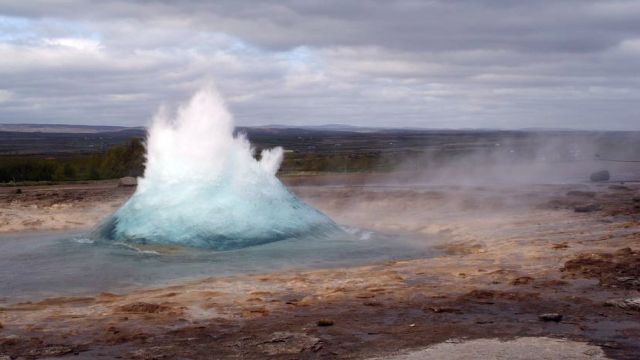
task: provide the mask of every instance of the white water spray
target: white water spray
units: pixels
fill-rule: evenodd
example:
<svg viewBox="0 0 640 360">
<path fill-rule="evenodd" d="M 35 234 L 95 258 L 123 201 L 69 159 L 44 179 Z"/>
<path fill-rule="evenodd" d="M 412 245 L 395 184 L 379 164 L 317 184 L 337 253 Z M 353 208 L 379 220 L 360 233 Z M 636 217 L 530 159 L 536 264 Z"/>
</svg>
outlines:
<svg viewBox="0 0 640 360">
<path fill-rule="evenodd" d="M 283 157 L 283 150 L 279 147 L 262 151 L 260 162 L 255 159 L 249 142 L 244 135 L 234 136 L 233 120 L 220 97 L 212 87 L 207 87 L 195 94 L 188 104 L 179 108 L 176 118 L 172 121 L 165 110 L 156 117 L 148 135 L 146 168 L 135 193 L 128 202 L 101 226 L 99 233 L 101 237 L 113 240 L 147 244 L 174 244 L 223 250 L 243 247 L 300 236 L 315 236 L 338 230 L 337 226 L 326 216 L 305 204 L 288 191 L 275 176 Z"/>
</svg>

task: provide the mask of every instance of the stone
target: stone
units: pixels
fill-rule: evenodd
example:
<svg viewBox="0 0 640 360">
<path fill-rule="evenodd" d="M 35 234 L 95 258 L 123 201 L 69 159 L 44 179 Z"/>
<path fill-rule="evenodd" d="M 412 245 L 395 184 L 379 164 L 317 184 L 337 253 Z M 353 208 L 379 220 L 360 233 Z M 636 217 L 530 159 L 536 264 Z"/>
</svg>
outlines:
<svg viewBox="0 0 640 360">
<path fill-rule="evenodd" d="M 443 306 L 445 307 L 434 306 L 427 308 L 431 311 L 435 313 L 461 313 L 461 311 L 455 308 L 449 307 Z"/>
<path fill-rule="evenodd" d="M 118 186 L 121 187 L 130 187 L 137 186 L 137 179 L 134 177 L 123 177 L 119 179 Z"/>
<path fill-rule="evenodd" d="M 324 327 L 329 326 L 333 326 L 334 324 L 333 320 L 326 319 L 322 319 L 317 322 L 317 326 Z"/>
<path fill-rule="evenodd" d="M 258 346 L 262 351 L 268 355 L 298 354 L 307 351 L 317 352 L 322 346 L 320 338 L 302 333 L 286 332 L 274 332 L 272 336 L 265 342 L 258 344 Z"/>
<path fill-rule="evenodd" d="M 620 249 L 615 252 L 616 255 L 623 255 L 621 256 L 631 255 L 633 254 L 633 250 L 629 247 L 625 247 Z"/>
<path fill-rule="evenodd" d="M 621 277 L 617 277 L 615 278 L 616 282 L 620 283 L 620 284 L 624 285 L 625 288 L 632 288 L 639 287 L 640 285 L 640 279 L 634 276 L 623 276 Z"/>
<path fill-rule="evenodd" d="M 606 170 L 602 170 L 592 173 L 590 176 L 590 180 L 593 182 L 597 182 L 608 181 L 610 178 L 610 173 Z"/>
<path fill-rule="evenodd" d="M 608 187 L 610 188 L 608 189 L 612 190 L 627 191 L 631 191 L 631 188 L 628 187 L 623 185 L 612 185 Z"/>
<path fill-rule="evenodd" d="M 576 206 L 574 209 L 575 212 L 582 213 L 593 212 L 601 210 L 603 208 L 598 204 L 593 203 L 588 205 Z"/>
<path fill-rule="evenodd" d="M 377 307 L 381 306 L 383 305 L 379 302 L 373 301 L 367 301 L 362 304 L 366 306 Z"/>
<path fill-rule="evenodd" d="M 74 352 L 73 347 L 65 345 L 48 345 L 41 348 L 36 348 L 29 351 L 28 355 L 35 357 L 58 357 L 69 354 Z"/>
<path fill-rule="evenodd" d="M 549 322 L 551 321 L 555 322 L 559 322 L 562 320 L 563 316 L 563 315 L 556 313 L 545 313 L 538 316 L 541 321 Z"/>
<path fill-rule="evenodd" d="M 565 242 L 561 243 L 554 244 L 553 243 L 552 248 L 558 250 L 563 250 L 569 248 L 569 245 Z"/>
<path fill-rule="evenodd" d="M 594 198 L 596 195 L 596 193 L 592 191 L 585 191 L 574 190 L 567 192 L 566 196 L 579 197 Z"/>
<path fill-rule="evenodd" d="M 525 285 L 530 283 L 534 280 L 532 277 L 526 276 L 522 276 L 515 279 L 510 283 L 513 285 Z"/>
<path fill-rule="evenodd" d="M 605 302 L 605 306 L 611 306 L 620 308 L 626 310 L 640 311 L 640 297 L 638 298 L 616 299 L 609 300 Z"/>
</svg>

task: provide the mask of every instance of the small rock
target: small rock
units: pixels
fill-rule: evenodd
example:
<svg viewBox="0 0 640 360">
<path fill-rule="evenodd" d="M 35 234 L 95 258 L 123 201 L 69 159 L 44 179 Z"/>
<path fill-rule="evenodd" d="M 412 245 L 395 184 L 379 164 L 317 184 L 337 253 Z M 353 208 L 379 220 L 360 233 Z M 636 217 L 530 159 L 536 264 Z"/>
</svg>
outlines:
<svg viewBox="0 0 640 360">
<path fill-rule="evenodd" d="M 322 319 L 317 322 L 317 326 L 323 327 L 332 326 L 334 325 L 334 321 L 332 320 L 326 319 Z"/>
<path fill-rule="evenodd" d="M 629 247 L 625 247 L 620 249 L 615 252 L 616 255 L 629 255 L 633 254 L 633 250 Z"/>
<path fill-rule="evenodd" d="M 449 307 L 443 307 L 434 306 L 427 308 L 431 311 L 435 313 L 460 313 L 461 311 L 455 308 Z"/>
<path fill-rule="evenodd" d="M 483 290 L 478 289 L 470 291 L 462 297 L 468 298 L 473 301 L 477 303 L 490 305 L 494 303 L 495 292 L 490 290 Z"/>
<path fill-rule="evenodd" d="M 446 342 L 444 343 L 455 344 L 463 343 L 465 341 L 462 339 L 455 338 L 451 338 L 444 341 Z"/>
<path fill-rule="evenodd" d="M 368 306 L 375 307 L 382 306 L 382 304 L 378 302 L 374 301 L 367 301 L 363 303 L 363 305 Z"/>
<path fill-rule="evenodd" d="M 268 355 L 300 354 L 302 352 L 309 350 L 315 352 L 319 351 L 322 347 L 322 342 L 319 338 L 302 333 L 284 332 L 275 332 L 268 340 L 258 345 L 259 348 Z"/>
<path fill-rule="evenodd" d="M 608 181 L 610 178 L 610 173 L 606 170 L 601 170 L 603 171 L 598 171 L 591 174 L 589 179 L 593 182 L 597 182 Z"/>
<path fill-rule="evenodd" d="M 594 198 L 596 195 L 596 193 L 591 191 L 584 191 L 575 190 L 567 192 L 566 196 L 581 197 Z"/>
<path fill-rule="evenodd" d="M 40 348 L 36 348 L 29 351 L 28 355 L 36 357 L 59 357 L 68 354 L 73 353 L 74 349 L 70 346 L 64 345 L 50 345 Z"/>
<path fill-rule="evenodd" d="M 15 193 L 18 194 L 22 194 L 23 192 L 21 188 L 17 188 L 19 189 L 16 189 Z"/>
<path fill-rule="evenodd" d="M 614 349 L 620 349 L 622 346 L 618 343 L 614 341 L 606 341 L 608 342 L 598 343 L 597 344 L 597 345 L 602 347 Z"/>
<path fill-rule="evenodd" d="M 544 313 L 546 314 L 542 314 L 538 317 L 541 321 L 545 321 L 547 322 L 551 321 L 555 322 L 559 322 L 562 320 L 563 316 L 563 315 L 556 313 Z"/>
<path fill-rule="evenodd" d="M 574 209 L 575 212 L 582 213 L 593 212 L 601 210 L 602 207 L 598 204 L 593 203 L 591 204 L 590 204 L 582 206 L 576 206 Z"/>
<path fill-rule="evenodd" d="M 626 288 L 640 286 L 640 281 L 637 277 L 631 276 L 625 276 L 621 277 L 616 277 L 615 280 L 619 283 L 626 285 Z"/>
<path fill-rule="evenodd" d="M 614 299 L 606 301 L 604 305 L 607 306 L 611 306 L 620 308 L 626 310 L 640 311 L 640 298 L 630 298 L 626 299 Z"/>
<path fill-rule="evenodd" d="M 121 187 L 132 187 L 137 185 L 137 180 L 135 177 L 131 177 L 127 176 L 128 177 L 123 177 L 119 179 L 118 186 Z"/>
<path fill-rule="evenodd" d="M 531 277 L 527 276 L 523 276 L 515 279 L 510 283 L 513 285 L 525 285 L 531 283 L 534 279 Z"/>
<path fill-rule="evenodd" d="M 168 358 L 167 353 L 173 348 L 170 346 L 153 346 L 145 348 L 139 349 L 129 352 L 127 358 L 142 359 L 164 359 Z M 120 356 L 116 358 L 121 358 Z"/>
<path fill-rule="evenodd" d="M 623 185 L 612 185 L 608 187 L 609 189 L 614 190 L 628 191 L 632 190 L 628 187 Z"/>
</svg>

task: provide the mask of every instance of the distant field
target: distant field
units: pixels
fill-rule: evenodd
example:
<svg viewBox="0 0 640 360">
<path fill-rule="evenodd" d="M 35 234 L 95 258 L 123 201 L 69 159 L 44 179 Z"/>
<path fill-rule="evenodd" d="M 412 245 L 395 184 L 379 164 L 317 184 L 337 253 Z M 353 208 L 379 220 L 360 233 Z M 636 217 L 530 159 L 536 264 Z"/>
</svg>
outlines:
<svg viewBox="0 0 640 360">
<path fill-rule="evenodd" d="M 396 170 L 399 166 L 424 168 L 472 155 L 482 155 L 482 159 L 536 160 L 551 161 L 584 161 L 598 158 L 630 160 L 640 160 L 640 132 L 530 131 L 418 130 L 384 129 L 357 129 L 261 127 L 257 128 L 238 128 L 239 132 L 245 133 L 257 150 L 281 145 L 287 151 L 280 173 L 299 174 L 325 172 L 382 172 Z M 12 128 L 20 131 L 0 131 L 0 182 L 23 181 L 60 181 L 114 178 L 127 175 L 138 176 L 143 172 L 143 154 L 142 141 L 146 135 L 143 128 L 82 127 L 78 128 L 52 127 L 41 128 L 33 125 L 25 128 Z"/>
</svg>

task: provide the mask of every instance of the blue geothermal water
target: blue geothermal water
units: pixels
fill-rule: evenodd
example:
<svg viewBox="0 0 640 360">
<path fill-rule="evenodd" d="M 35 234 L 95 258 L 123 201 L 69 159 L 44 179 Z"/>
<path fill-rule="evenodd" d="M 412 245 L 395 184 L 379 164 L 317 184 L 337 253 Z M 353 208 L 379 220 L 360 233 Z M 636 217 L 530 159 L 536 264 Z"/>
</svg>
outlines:
<svg viewBox="0 0 640 360">
<path fill-rule="evenodd" d="M 133 245 L 129 243 L 113 241 L 96 241 L 81 233 L 69 233 L 5 234 L 0 236 L 0 304 L 55 296 L 88 295 L 103 291 L 120 292 L 140 287 L 159 286 L 203 278 L 249 274 L 259 274 L 282 271 L 351 266 L 389 260 L 431 257 L 438 255 L 428 239 L 386 234 L 351 228 L 346 228 L 341 232 L 316 242 L 314 237 L 304 236 L 234 250 L 220 251 L 179 246 L 153 245 Z"/>
<path fill-rule="evenodd" d="M 233 120 L 218 94 L 211 87 L 199 91 L 172 119 L 164 113 L 158 115 L 150 129 L 147 144 L 147 160 L 145 174 L 139 181 L 137 190 L 130 200 L 103 224 L 96 233 L 98 238 L 140 244 L 170 244 L 219 250 L 228 250 L 298 237 L 324 238 L 342 232 L 331 219 L 304 203 L 286 189 L 275 175 L 282 160 L 283 150 L 278 148 L 261 151 L 260 161 L 254 158 L 252 147 L 243 135 L 234 135 Z"/>
</svg>

